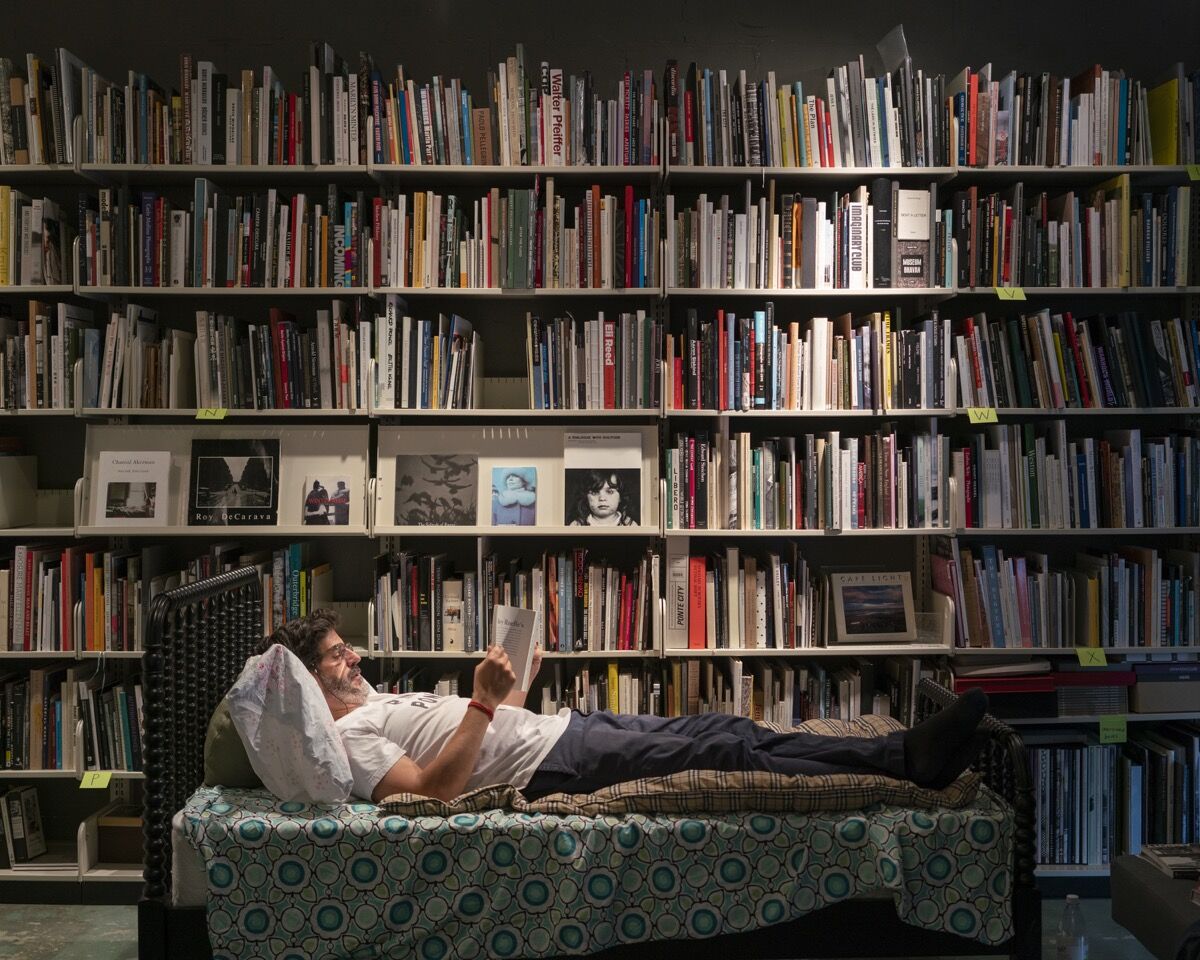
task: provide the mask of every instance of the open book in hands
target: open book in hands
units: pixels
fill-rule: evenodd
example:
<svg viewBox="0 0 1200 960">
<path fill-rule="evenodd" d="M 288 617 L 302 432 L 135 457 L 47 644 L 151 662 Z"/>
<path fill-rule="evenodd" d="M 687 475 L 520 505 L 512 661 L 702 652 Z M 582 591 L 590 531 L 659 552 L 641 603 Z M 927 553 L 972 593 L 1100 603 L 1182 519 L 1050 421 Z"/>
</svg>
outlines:
<svg viewBox="0 0 1200 960">
<path fill-rule="evenodd" d="M 536 611 L 512 606 L 496 605 L 493 610 L 492 642 L 505 649 L 517 678 L 513 688 L 524 693 L 529 687 L 534 648 L 534 636 L 536 621 Z"/>
</svg>

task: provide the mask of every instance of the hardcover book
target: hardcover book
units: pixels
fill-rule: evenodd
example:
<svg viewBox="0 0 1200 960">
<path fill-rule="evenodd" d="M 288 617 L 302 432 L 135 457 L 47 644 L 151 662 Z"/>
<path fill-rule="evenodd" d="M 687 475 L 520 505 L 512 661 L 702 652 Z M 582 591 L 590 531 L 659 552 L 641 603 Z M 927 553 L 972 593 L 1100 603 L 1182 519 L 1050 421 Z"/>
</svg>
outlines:
<svg viewBox="0 0 1200 960">
<path fill-rule="evenodd" d="M 397 526 L 450 525 L 457 526 L 473 526 L 477 522 L 478 456 L 471 454 L 400 454 L 396 459 L 394 521 Z"/>
<path fill-rule="evenodd" d="M 641 440 L 639 434 L 606 433 L 584 434 L 568 433 L 565 438 L 563 459 L 565 477 L 564 526 L 639 526 L 641 491 Z"/>
<path fill-rule="evenodd" d="M 924 287 L 929 286 L 930 232 L 930 191 L 901 189 L 896 191 L 897 198 L 896 215 L 896 268 L 893 272 L 893 281 L 896 287 Z"/>
<path fill-rule="evenodd" d="M 198 439 L 192 440 L 188 525 L 241 526 L 275 525 L 278 521 L 278 501 L 280 446 L 279 439 Z"/>
<path fill-rule="evenodd" d="M 94 508 L 94 525 L 145 526 L 161 526 L 167 524 L 167 503 L 171 459 L 169 451 L 103 451 L 99 453 L 97 488 L 98 495 Z"/>
</svg>

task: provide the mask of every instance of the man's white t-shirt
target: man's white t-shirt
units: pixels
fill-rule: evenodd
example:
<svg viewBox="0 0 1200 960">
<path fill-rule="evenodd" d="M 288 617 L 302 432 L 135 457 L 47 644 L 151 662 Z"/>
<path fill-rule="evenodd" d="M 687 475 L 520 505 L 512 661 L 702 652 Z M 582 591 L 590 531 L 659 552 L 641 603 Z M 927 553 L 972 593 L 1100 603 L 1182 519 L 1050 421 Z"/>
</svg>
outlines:
<svg viewBox="0 0 1200 960">
<path fill-rule="evenodd" d="M 366 703 L 335 722 L 346 748 L 353 777 L 355 795 L 369 800 L 380 780 L 400 758 L 406 756 L 422 767 L 433 761 L 458 728 L 468 708 L 469 699 L 425 693 L 392 694 L 372 693 Z M 571 711 L 565 708 L 555 715 L 545 716 L 517 707 L 499 706 L 486 731 L 474 770 L 464 790 L 506 782 L 522 789 L 566 729 Z"/>
</svg>

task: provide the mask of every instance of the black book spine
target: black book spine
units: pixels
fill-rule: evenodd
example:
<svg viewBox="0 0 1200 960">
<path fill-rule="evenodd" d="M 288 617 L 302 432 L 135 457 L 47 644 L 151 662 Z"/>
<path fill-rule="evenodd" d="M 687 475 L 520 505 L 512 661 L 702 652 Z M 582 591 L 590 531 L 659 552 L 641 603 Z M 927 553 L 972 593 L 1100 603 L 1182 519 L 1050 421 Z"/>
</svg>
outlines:
<svg viewBox="0 0 1200 960">
<path fill-rule="evenodd" d="M 888 288 L 892 286 L 892 265 L 891 261 L 892 243 L 892 183 L 885 178 L 878 178 L 871 184 L 870 195 L 873 206 L 873 263 L 872 267 L 873 285 L 877 288 Z"/>
<path fill-rule="evenodd" d="M 226 91 L 228 80 L 225 74 L 214 74 L 212 79 L 213 87 L 213 105 L 212 164 L 217 165 L 223 165 L 231 161 L 226 158 Z"/>
<path fill-rule="evenodd" d="M 696 478 L 695 487 L 696 495 L 694 507 L 696 528 L 703 529 L 708 528 L 708 494 L 709 472 L 708 466 L 710 445 L 708 431 L 700 431 L 697 436 L 696 447 Z"/>
<path fill-rule="evenodd" d="M 422 557 L 418 562 L 418 604 L 417 608 L 418 624 L 418 640 L 417 649 L 423 651 L 432 651 L 432 625 L 430 617 L 430 585 L 432 581 L 432 562 L 430 557 Z"/>
</svg>

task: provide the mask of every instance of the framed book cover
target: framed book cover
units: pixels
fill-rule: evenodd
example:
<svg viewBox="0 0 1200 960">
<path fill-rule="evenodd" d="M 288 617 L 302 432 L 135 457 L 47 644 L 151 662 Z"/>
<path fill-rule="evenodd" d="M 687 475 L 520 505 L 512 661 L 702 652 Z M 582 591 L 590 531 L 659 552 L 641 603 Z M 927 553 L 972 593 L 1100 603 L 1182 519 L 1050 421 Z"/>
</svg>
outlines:
<svg viewBox="0 0 1200 960">
<path fill-rule="evenodd" d="M 167 524 L 168 487 L 171 461 L 170 451 L 101 451 L 99 455 L 97 470 L 99 496 L 94 506 L 94 524 L 98 526 L 162 526 Z"/>
<path fill-rule="evenodd" d="M 188 519 L 189 526 L 268 526 L 277 524 L 280 457 L 280 441 L 276 439 L 198 439 L 192 439 Z"/>
<path fill-rule="evenodd" d="M 910 572 L 863 572 L 859 573 L 833 573 L 828 576 L 835 629 L 830 641 L 836 644 L 914 642 L 917 634 Z"/>
<path fill-rule="evenodd" d="M 641 486 L 642 450 L 640 433 L 567 433 L 564 440 L 564 526 L 641 526 Z"/>
</svg>

